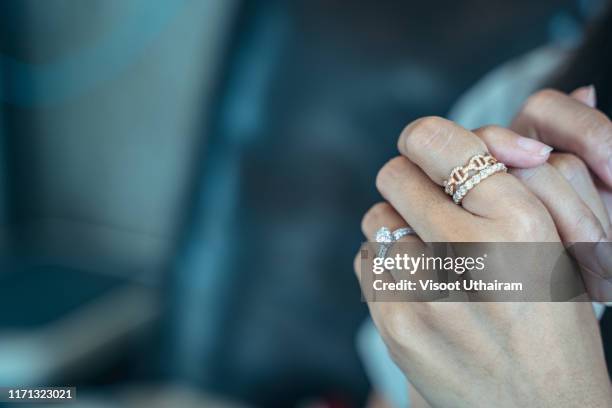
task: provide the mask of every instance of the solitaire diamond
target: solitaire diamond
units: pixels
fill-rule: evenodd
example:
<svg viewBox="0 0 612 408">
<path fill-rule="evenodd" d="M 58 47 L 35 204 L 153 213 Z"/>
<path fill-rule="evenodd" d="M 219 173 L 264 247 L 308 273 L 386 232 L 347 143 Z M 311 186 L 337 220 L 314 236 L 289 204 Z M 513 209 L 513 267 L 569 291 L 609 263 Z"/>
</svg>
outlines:
<svg viewBox="0 0 612 408">
<path fill-rule="evenodd" d="M 392 233 L 388 228 L 384 227 L 381 227 L 376 233 L 375 239 L 377 243 L 392 243 L 394 239 Z"/>
</svg>

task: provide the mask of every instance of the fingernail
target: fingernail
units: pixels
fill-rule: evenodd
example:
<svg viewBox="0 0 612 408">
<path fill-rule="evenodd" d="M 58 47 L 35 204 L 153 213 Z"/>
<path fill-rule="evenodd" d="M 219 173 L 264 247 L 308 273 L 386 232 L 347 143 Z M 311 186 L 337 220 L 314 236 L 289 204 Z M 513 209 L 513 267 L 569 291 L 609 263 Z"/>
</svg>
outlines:
<svg viewBox="0 0 612 408">
<path fill-rule="evenodd" d="M 528 152 L 534 154 L 541 156 L 545 156 L 549 154 L 554 148 L 534 139 L 519 136 L 517 139 L 517 143 L 519 147 L 523 150 Z"/>
<path fill-rule="evenodd" d="M 595 86 L 593 85 L 589 85 L 587 89 L 588 89 L 585 102 L 589 107 L 595 108 L 597 103 L 597 99 Z"/>
</svg>

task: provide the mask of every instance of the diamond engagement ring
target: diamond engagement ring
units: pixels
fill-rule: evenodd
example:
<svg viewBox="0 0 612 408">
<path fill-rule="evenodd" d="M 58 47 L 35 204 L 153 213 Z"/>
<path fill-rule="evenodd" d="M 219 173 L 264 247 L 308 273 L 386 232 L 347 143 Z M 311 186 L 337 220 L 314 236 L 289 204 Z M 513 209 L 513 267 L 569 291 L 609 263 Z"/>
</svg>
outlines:
<svg viewBox="0 0 612 408">
<path fill-rule="evenodd" d="M 400 239 L 405 236 L 412 235 L 416 235 L 415 231 L 412 228 L 408 227 L 402 227 L 404 228 L 399 228 L 395 230 L 392 234 L 395 241 L 396 241 Z"/>
<path fill-rule="evenodd" d="M 445 192 L 451 196 L 456 204 L 460 204 L 469 191 L 485 179 L 494 174 L 507 171 L 507 167 L 503 163 L 499 162 L 492 156 L 487 153 L 483 153 L 472 157 L 465 166 L 460 166 L 453 169 L 448 179 L 444 182 Z"/>
<path fill-rule="evenodd" d="M 392 232 L 389 228 L 385 227 L 381 227 L 376 233 L 375 237 L 375 241 L 380 244 L 378 253 L 377 258 L 384 258 L 388 250 L 390 249 L 394 242 L 400 239 L 405 236 L 412 235 L 416 235 L 415 231 L 409 227 L 405 227 L 397 229 Z"/>
</svg>

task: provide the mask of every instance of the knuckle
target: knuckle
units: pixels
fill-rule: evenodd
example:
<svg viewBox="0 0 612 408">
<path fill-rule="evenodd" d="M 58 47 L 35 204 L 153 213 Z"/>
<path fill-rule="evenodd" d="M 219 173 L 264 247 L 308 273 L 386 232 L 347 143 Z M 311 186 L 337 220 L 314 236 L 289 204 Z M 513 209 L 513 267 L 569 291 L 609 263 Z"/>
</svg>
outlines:
<svg viewBox="0 0 612 408">
<path fill-rule="evenodd" d="M 547 106 L 552 102 L 564 94 L 553 89 L 542 89 L 531 95 L 526 101 L 523 107 L 523 111 L 537 111 Z"/>
<path fill-rule="evenodd" d="M 550 231 L 555 230 L 554 224 L 548 211 L 542 202 L 536 197 L 532 193 L 522 195 L 520 200 L 515 202 L 515 204 L 508 214 L 506 231 L 507 237 L 510 241 L 543 241 L 547 239 Z"/>
<path fill-rule="evenodd" d="M 495 125 L 485 125 L 475 130 L 474 132 L 482 138 L 487 138 L 491 136 L 494 136 L 504 129 L 499 126 Z"/>
<path fill-rule="evenodd" d="M 511 170 L 511 174 L 518 178 L 524 185 L 529 186 L 533 186 L 543 182 L 548 179 L 550 179 L 551 175 L 556 172 L 551 163 L 545 163 L 539 166 L 530 168 L 515 168 Z"/>
<path fill-rule="evenodd" d="M 409 325 L 404 315 L 393 309 L 386 312 L 382 318 L 381 330 L 383 335 L 388 341 L 397 346 L 403 344 L 404 340 L 409 333 L 407 333 Z"/>
<path fill-rule="evenodd" d="M 430 304 L 425 302 L 410 307 L 410 309 L 394 307 L 394 303 L 381 304 L 381 312 L 374 320 L 384 341 L 387 346 L 391 358 L 397 363 L 404 361 L 418 355 L 418 342 L 414 342 L 414 332 L 419 331 L 423 336 L 429 333 L 435 325 L 430 321 L 435 320 L 436 313 L 433 313 Z"/>
<path fill-rule="evenodd" d="M 405 140 L 406 146 L 410 149 L 418 150 L 427 148 L 434 149 L 446 143 L 453 132 L 444 131 L 449 129 L 449 121 L 440 117 L 434 116 L 430 116 L 416 120 L 406 127 L 402 133 L 400 140 Z"/>
<path fill-rule="evenodd" d="M 580 174 L 588 174 L 588 169 L 585 163 L 577 156 L 573 154 L 567 153 L 555 153 L 550 157 L 549 161 L 551 165 L 567 178 L 571 179 Z"/>
<path fill-rule="evenodd" d="M 362 219 L 362 230 L 367 231 L 371 229 L 370 226 L 383 225 L 381 222 L 390 211 L 390 205 L 385 202 L 380 202 L 373 205 L 364 215 Z"/>
<path fill-rule="evenodd" d="M 584 137 L 578 138 L 578 143 L 577 150 L 584 157 L 590 153 L 603 152 L 609 153 L 612 148 L 612 124 L 608 118 L 603 113 L 596 111 L 591 113 L 588 118 L 584 118 Z"/>
<path fill-rule="evenodd" d="M 517 231 L 519 231 L 526 236 L 533 236 L 541 226 L 540 220 L 544 218 L 545 212 L 540 210 L 536 203 L 530 203 L 526 206 L 527 208 L 521 215 L 515 214 L 514 219 Z"/>
<path fill-rule="evenodd" d="M 519 169 L 518 167 L 511 170 L 511 174 L 520 180 L 528 189 L 532 189 L 536 186 L 549 182 L 549 180 L 557 178 L 558 171 L 552 164 L 548 162 L 536 167 Z"/>
<path fill-rule="evenodd" d="M 584 205 L 576 209 L 574 215 L 575 219 L 573 225 L 574 232 L 586 242 L 599 242 L 606 239 L 605 233 L 596 217 L 590 209 Z"/>
<path fill-rule="evenodd" d="M 390 206 L 391 205 L 386 202 L 378 202 L 371 207 L 369 211 L 373 218 L 378 219 L 382 218 L 383 217 L 387 214 L 388 214 L 391 208 Z"/>
<path fill-rule="evenodd" d="M 402 156 L 396 156 L 388 161 L 378 172 L 376 178 L 376 186 L 379 191 L 382 192 L 384 191 L 385 187 L 390 180 L 397 178 L 401 174 L 401 170 L 405 163 L 406 158 Z"/>
</svg>

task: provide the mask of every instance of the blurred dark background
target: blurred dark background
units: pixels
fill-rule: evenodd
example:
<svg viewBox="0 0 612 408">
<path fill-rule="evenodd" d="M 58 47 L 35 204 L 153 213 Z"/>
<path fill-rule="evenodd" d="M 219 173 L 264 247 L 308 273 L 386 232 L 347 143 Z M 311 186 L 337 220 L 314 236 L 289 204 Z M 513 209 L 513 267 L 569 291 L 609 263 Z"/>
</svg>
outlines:
<svg viewBox="0 0 612 408">
<path fill-rule="evenodd" d="M 325 398 L 349 406 L 362 406 L 371 388 L 355 350 L 355 333 L 367 314 L 352 271 L 352 259 L 361 241 L 360 217 L 378 198 L 373 184 L 377 169 L 395 153 L 395 140 L 405 124 L 422 115 L 445 115 L 456 99 L 481 77 L 503 62 L 546 44 L 576 40 L 596 1 L 556 0 L 377 1 L 99 0 L 8 0 L 0 3 L 0 166 L 0 385 L 77 385 L 80 398 L 129 406 L 140 404 L 137 389 L 178 384 L 196 394 L 176 401 L 205 401 L 211 395 L 256 406 L 294 406 L 310 399 Z"/>
</svg>

